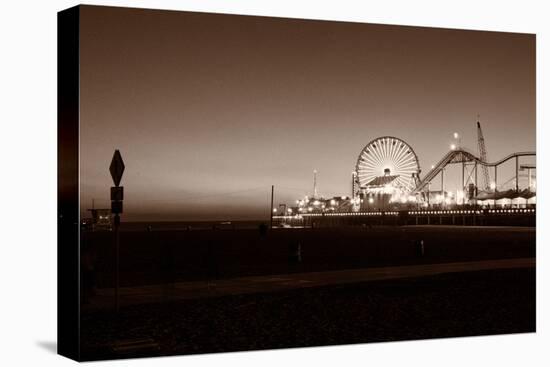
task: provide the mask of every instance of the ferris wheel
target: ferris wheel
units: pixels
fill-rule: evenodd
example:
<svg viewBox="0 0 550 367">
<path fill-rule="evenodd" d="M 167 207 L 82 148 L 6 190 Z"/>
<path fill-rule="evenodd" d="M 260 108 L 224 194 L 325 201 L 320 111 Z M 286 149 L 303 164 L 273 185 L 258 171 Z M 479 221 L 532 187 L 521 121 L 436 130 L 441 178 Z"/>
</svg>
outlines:
<svg viewBox="0 0 550 367">
<path fill-rule="evenodd" d="M 411 191 L 415 188 L 420 170 L 418 158 L 411 146 L 399 138 L 388 136 L 376 138 L 365 146 L 359 155 L 356 165 L 356 176 L 359 187 L 364 187 L 377 177 L 384 176 L 397 176 L 396 180 L 397 186 L 407 191 Z"/>
</svg>

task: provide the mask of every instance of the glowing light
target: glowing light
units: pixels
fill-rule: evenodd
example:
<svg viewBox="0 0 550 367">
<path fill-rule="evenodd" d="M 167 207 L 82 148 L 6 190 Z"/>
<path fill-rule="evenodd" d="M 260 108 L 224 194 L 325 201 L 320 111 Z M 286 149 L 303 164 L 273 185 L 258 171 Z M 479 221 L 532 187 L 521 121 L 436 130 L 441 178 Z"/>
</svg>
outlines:
<svg viewBox="0 0 550 367">
<path fill-rule="evenodd" d="M 456 145 L 455 144 L 451 144 L 450 147 L 451 150 L 455 150 L 456 149 Z"/>
<path fill-rule="evenodd" d="M 431 169 L 434 169 L 435 167 L 436 166 L 432 164 L 431 167 Z"/>
<path fill-rule="evenodd" d="M 294 211 L 290 208 L 288 208 L 287 211 L 288 213 L 292 213 Z"/>
<path fill-rule="evenodd" d="M 336 202 L 333 198 L 330 202 L 330 203 L 333 207 L 336 203 Z"/>
<path fill-rule="evenodd" d="M 374 200 L 371 196 L 370 198 L 369 196 L 368 203 L 372 204 L 374 201 Z"/>
<path fill-rule="evenodd" d="M 310 212 L 314 209 L 312 207 L 308 207 L 308 211 Z"/>
<path fill-rule="evenodd" d="M 390 184 L 386 184 L 383 189 L 383 193 L 390 194 L 394 191 L 392 185 Z"/>
<path fill-rule="evenodd" d="M 275 209 L 274 207 L 273 212 L 276 213 L 277 211 L 276 207 Z"/>
<path fill-rule="evenodd" d="M 495 182 L 491 182 L 490 184 L 490 188 L 493 190 L 497 189 L 496 188 L 496 184 Z"/>
<path fill-rule="evenodd" d="M 454 135 L 454 139 L 458 139 L 459 138 L 459 134 L 456 132 L 454 132 L 453 137 Z"/>
<path fill-rule="evenodd" d="M 313 202 L 313 205 L 318 206 L 320 203 L 320 201 L 316 200 Z"/>
</svg>

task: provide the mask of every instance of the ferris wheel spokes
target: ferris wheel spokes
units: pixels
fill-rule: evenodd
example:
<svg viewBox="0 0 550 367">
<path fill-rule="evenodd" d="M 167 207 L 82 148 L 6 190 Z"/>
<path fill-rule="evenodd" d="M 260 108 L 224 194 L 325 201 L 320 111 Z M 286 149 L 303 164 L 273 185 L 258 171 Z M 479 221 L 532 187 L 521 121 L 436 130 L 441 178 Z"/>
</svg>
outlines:
<svg viewBox="0 0 550 367">
<path fill-rule="evenodd" d="M 416 183 L 414 178 L 419 172 L 419 164 L 418 159 L 412 148 L 404 140 L 389 136 L 375 138 L 370 143 L 365 146 L 359 155 L 356 165 L 356 176 L 360 187 L 364 187 L 370 182 L 377 177 L 384 176 L 397 176 L 395 179 L 396 184 L 408 190 L 413 190 Z"/>
</svg>

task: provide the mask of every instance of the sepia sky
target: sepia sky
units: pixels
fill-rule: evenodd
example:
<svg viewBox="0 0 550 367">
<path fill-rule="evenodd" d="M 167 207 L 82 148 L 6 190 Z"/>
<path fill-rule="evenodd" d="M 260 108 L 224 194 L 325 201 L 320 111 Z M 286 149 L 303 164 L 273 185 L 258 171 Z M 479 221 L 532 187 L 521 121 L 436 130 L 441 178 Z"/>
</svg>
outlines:
<svg viewBox="0 0 550 367">
<path fill-rule="evenodd" d="M 125 188 L 124 219 L 133 220 L 255 219 L 269 216 L 270 185 L 276 188 L 275 204 L 292 201 L 312 191 L 312 170 L 318 169 L 319 192 L 326 196 L 350 194 L 350 176 L 362 147 L 377 136 L 392 135 L 407 141 L 417 153 L 424 174 L 448 151 L 454 131 L 462 135 L 462 144 L 477 153 L 476 122 L 479 113 L 490 162 L 516 151 L 535 150 L 535 35 L 270 18 L 85 6 L 81 8 L 80 69 L 81 197 L 82 213 L 96 200 L 96 206 L 109 207 L 109 187 L 113 185 L 108 168 L 114 149 L 120 149 L 127 168 L 121 183 Z"/>
</svg>

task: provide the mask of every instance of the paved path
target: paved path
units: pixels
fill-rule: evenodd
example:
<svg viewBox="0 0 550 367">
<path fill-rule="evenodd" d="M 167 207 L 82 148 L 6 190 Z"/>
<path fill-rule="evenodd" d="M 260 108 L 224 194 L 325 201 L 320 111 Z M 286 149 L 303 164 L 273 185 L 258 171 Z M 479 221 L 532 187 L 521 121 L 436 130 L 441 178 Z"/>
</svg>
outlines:
<svg viewBox="0 0 550 367">
<path fill-rule="evenodd" d="M 240 294 L 270 292 L 322 286 L 407 278 L 413 278 L 447 273 L 466 272 L 496 269 L 533 268 L 536 262 L 535 258 L 519 258 L 517 259 L 510 259 L 464 262 L 386 267 L 355 269 L 336 271 L 301 273 L 246 277 L 220 280 L 213 282 L 199 281 L 183 282 L 167 285 L 157 285 L 134 287 L 121 287 L 120 292 L 120 306 L 157 302 L 162 301 L 201 298 Z M 90 304 L 83 305 L 83 310 L 92 310 L 112 308 L 114 304 L 114 288 L 99 289 Z"/>
</svg>

